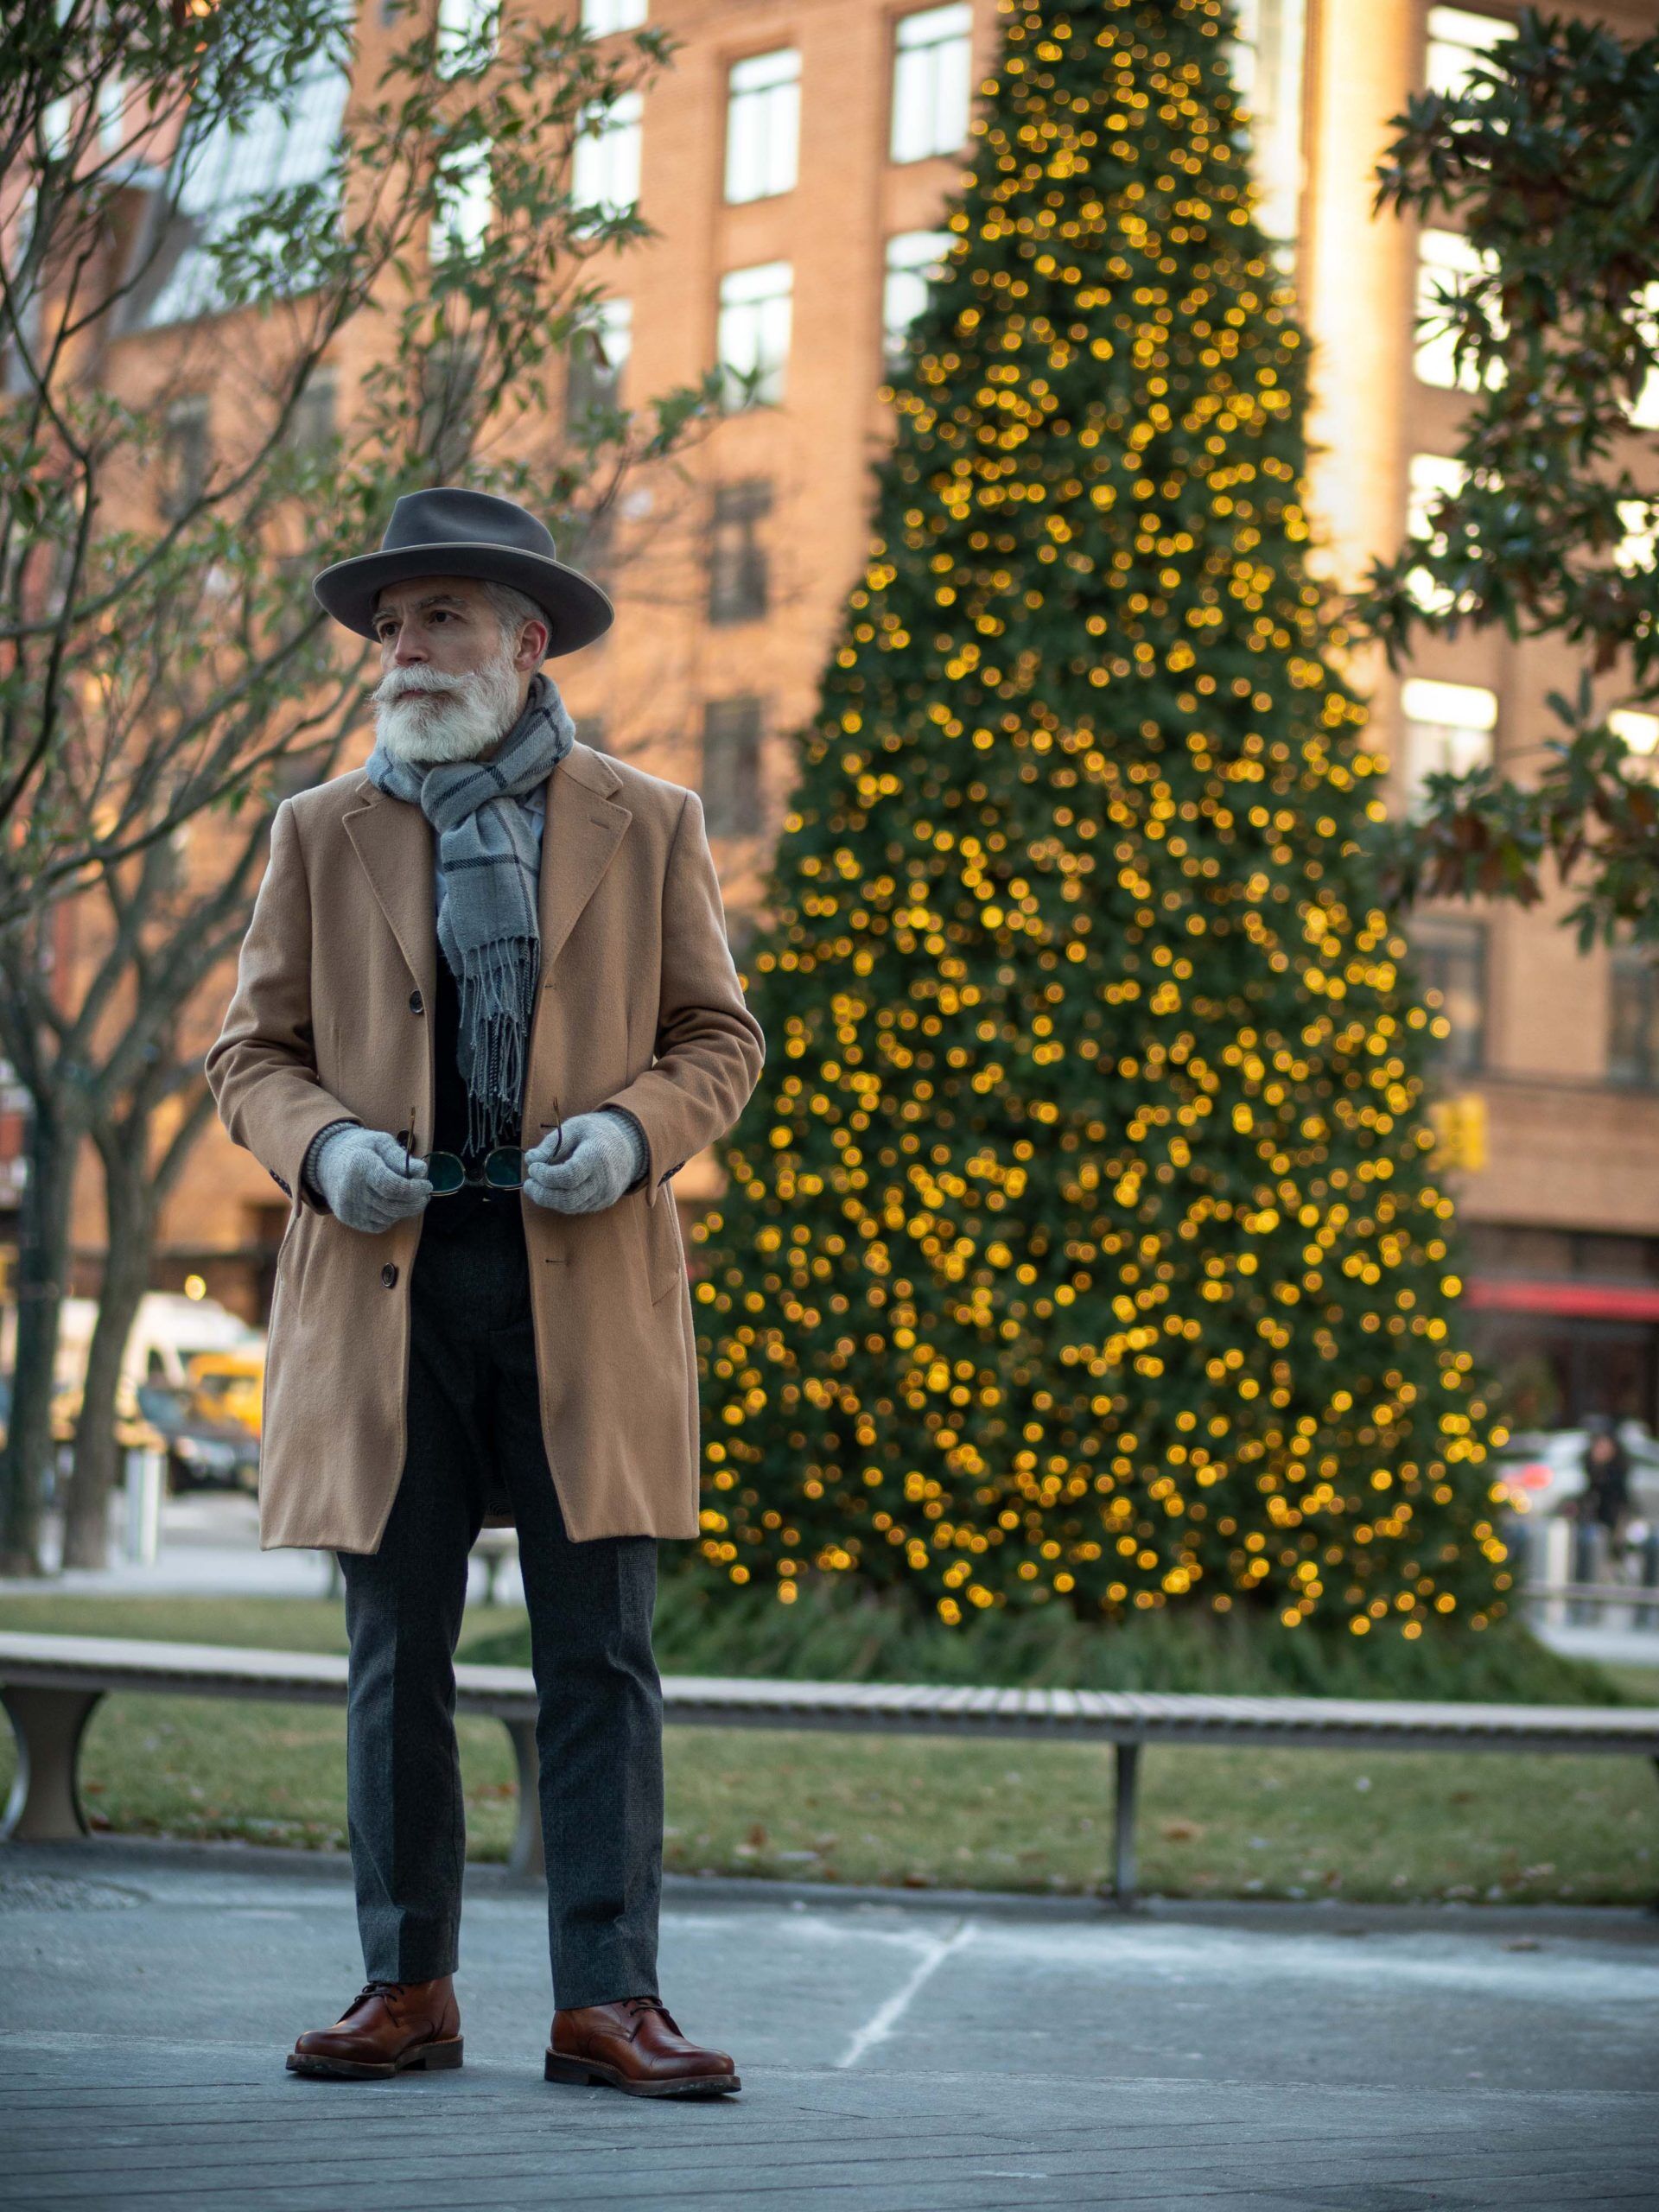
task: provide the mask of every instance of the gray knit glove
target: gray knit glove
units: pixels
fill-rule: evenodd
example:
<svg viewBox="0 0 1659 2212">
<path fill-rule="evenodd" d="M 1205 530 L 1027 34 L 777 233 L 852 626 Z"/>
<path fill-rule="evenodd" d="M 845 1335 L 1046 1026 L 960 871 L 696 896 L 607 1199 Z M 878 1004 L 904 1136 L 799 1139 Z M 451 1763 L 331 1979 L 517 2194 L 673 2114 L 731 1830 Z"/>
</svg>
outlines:
<svg viewBox="0 0 1659 2212">
<path fill-rule="evenodd" d="M 425 1161 L 411 1159 L 408 1174 L 404 1172 L 404 1147 L 391 1133 L 344 1123 L 324 1132 L 308 1156 L 306 1173 L 336 1217 L 349 1227 L 369 1233 L 381 1233 L 401 1220 L 421 1213 L 434 1195 Z"/>
<path fill-rule="evenodd" d="M 605 1108 L 576 1115 L 524 1155 L 524 1187 L 532 1199 L 544 1207 L 567 1213 L 593 1213 L 612 1205 L 641 1177 L 648 1163 L 649 1149 L 643 1132 L 626 1109 Z"/>
</svg>

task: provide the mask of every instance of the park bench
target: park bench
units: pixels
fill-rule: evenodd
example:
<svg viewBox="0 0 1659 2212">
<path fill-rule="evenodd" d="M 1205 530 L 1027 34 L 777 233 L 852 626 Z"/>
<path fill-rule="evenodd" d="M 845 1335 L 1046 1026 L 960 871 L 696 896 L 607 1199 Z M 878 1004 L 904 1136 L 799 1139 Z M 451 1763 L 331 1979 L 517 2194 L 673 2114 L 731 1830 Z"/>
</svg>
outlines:
<svg viewBox="0 0 1659 2212">
<path fill-rule="evenodd" d="M 933 1735 L 969 1743 L 994 1738 L 1112 1744 L 1116 1755 L 1113 1897 L 1127 1907 L 1135 1889 L 1135 1834 L 1140 1755 L 1147 1745 L 1253 1745 L 1293 1748 L 1641 1755 L 1659 1764 L 1659 1708 L 1589 1708 L 1075 1690 L 820 1682 L 672 1675 L 663 1678 L 664 1719 L 671 1724 Z M 18 1772 L 3 1834 L 22 1840 L 64 1840 L 86 1833 L 75 1782 L 86 1722 L 104 1694 L 122 1691 L 344 1705 L 347 1663 L 342 1656 L 120 1639 L 0 1632 L 0 1694 L 17 1736 Z M 538 1873 L 543 1866 L 537 1789 L 536 1695 L 530 1669 L 461 1663 L 455 1668 L 458 1713 L 499 1719 L 510 1734 L 518 1770 L 518 1816 L 510 1865 L 519 1874 Z"/>
</svg>

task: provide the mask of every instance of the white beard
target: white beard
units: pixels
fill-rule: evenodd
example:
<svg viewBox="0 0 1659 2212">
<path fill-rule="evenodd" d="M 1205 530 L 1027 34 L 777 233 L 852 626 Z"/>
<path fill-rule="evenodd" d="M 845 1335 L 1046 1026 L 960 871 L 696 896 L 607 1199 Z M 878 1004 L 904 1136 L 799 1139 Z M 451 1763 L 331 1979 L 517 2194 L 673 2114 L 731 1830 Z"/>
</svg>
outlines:
<svg viewBox="0 0 1659 2212">
<path fill-rule="evenodd" d="M 505 645 L 495 658 L 479 670 L 458 676 L 442 674 L 423 663 L 389 671 L 372 694 L 378 740 L 391 758 L 422 766 L 478 758 L 505 734 L 519 715 L 518 677 Z"/>
</svg>

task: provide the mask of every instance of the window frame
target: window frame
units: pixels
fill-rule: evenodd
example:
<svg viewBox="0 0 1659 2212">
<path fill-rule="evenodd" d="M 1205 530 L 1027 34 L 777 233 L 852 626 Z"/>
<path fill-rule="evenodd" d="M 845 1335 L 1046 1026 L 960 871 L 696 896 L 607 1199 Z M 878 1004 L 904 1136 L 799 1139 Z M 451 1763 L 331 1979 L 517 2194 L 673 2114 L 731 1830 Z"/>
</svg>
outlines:
<svg viewBox="0 0 1659 2212">
<path fill-rule="evenodd" d="M 745 205 L 781 196 L 794 189 L 798 181 L 802 61 L 799 46 L 781 46 L 735 59 L 728 65 L 722 194 L 726 205 Z M 736 79 L 743 70 L 793 57 L 793 74 L 748 89 L 740 89 Z M 734 171 L 741 154 L 752 156 L 760 180 L 753 189 L 734 189 Z M 755 130 L 739 111 L 759 111 Z M 782 157 L 775 156 L 774 134 L 780 135 L 785 149 Z"/>
<path fill-rule="evenodd" d="M 1445 1039 L 1429 1037 L 1433 1074 L 1442 1082 L 1479 1077 L 1490 1067 L 1491 927 L 1484 918 L 1439 913 L 1415 916 L 1408 931 L 1412 965 L 1417 982 L 1419 1001 L 1433 1019 L 1446 1019 L 1451 1027 Z M 1476 1008 L 1475 1021 L 1460 1028 L 1452 1013 L 1454 983 L 1448 964 L 1465 950 L 1471 957 L 1472 981 L 1463 986 L 1471 991 Z M 1440 993 L 1440 1005 L 1430 1008 L 1427 995 L 1431 989 Z"/>
<path fill-rule="evenodd" d="M 773 511 L 773 486 L 769 477 L 752 476 L 714 487 L 709 528 L 707 619 L 712 626 L 725 626 L 765 619 L 770 607 L 770 565 L 768 547 L 758 527 Z"/>
<path fill-rule="evenodd" d="M 1605 1070 L 1607 1084 L 1622 1090 L 1659 1090 L 1659 950 L 1645 944 L 1615 945 L 1610 955 L 1605 1062 Z M 1639 1001 L 1637 1027 L 1640 1032 L 1637 1050 L 1627 1068 L 1616 1058 L 1621 1027 L 1620 997 L 1631 989 Z"/>
<path fill-rule="evenodd" d="M 638 87 L 622 92 L 609 103 L 588 102 L 580 112 L 573 144 L 571 161 L 571 194 L 577 205 L 595 210 L 599 220 L 614 220 L 632 213 L 639 206 L 643 161 L 644 94 Z M 613 195 L 610 187 L 618 182 L 632 189 L 627 199 Z M 589 191 L 588 183 L 600 188 Z"/>
<path fill-rule="evenodd" d="M 733 838 L 760 836 L 765 826 L 760 787 L 761 764 L 766 733 L 766 701 L 758 694 L 746 693 L 703 701 L 700 746 L 698 786 L 709 836 Z M 715 746 L 751 748 L 752 774 L 745 778 L 728 766 L 725 791 L 710 780 L 709 770 Z M 719 728 L 721 717 L 728 718 L 728 728 Z"/>
<path fill-rule="evenodd" d="M 785 396 L 793 334 L 794 267 L 788 260 L 772 260 L 721 271 L 717 279 L 715 364 L 728 372 L 725 404 L 728 411 L 740 412 L 753 405 L 779 404 Z M 745 298 L 732 292 L 741 279 L 758 279 L 773 271 L 784 272 L 782 289 Z M 747 349 L 753 357 L 747 365 L 735 356 L 741 349 L 728 346 L 733 332 L 746 327 L 753 331 L 754 343 Z M 733 379 L 764 368 L 752 391 L 744 394 Z M 766 354 L 763 343 L 769 329 L 781 331 L 781 344 L 775 354 Z M 782 308 L 768 326 L 766 310 Z"/>
<path fill-rule="evenodd" d="M 1503 707 L 1498 693 L 1488 686 L 1413 677 L 1402 683 L 1400 699 L 1402 740 L 1397 766 L 1399 795 L 1408 812 L 1422 795 L 1427 774 L 1442 772 L 1442 763 L 1423 766 L 1414 756 L 1439 733 L 1449 757 L 1443 763 L 1444 771 L 1462 774 L 1497 760 Z M 1435 702 L 1450 709 L 1456 704 L 1453 695 L 1465 695 L 1469 703 L 1466 717 L 1413 710 L 1414 696 L 1424 709 Z M 1489 702 L 1477 711 L 1474 702 Z M 1415 741 L 1413 733 L 1423 734 Z"/>
<path fill-rule="evenodd" d="M 944 265 L 957 234 L 949 231 L 913 230 L 889 234 L 884 242 L 881 338 L 883 371 L 890 378 L 900 371 L 907 357 L 911 331 L 928 305 L 932 284 L 943 276 Z M 908 316 L 901 323 L 894 320 L 893 307 L 895 287 L 908 282 L 918 283 L 920 296 Z M 925 261 L 896 261 L 893 250 L 908 241 L 915 243 L 927 240 L 938 247 Z"/>
<path fill-rule="evenodd" d="M 907 10 L 894 17 L 891 41 L 887 160 L 904 166 L 918 161 L 961 156 L 967 142 L 972 124 L 974 26 L 970 0 L 943 0 L 943 3 Z M 906 39 L 905 27 L 931 17 L 952 17 L 954 28 L 934 40 Z M 960 85 L 942 87 L 940 60 L 917 58 L 943 56 L 948 50 L 961 52 Z M 944 137 L 941 115 L 946 88 L 961 109 L 961 126 L 954 137 Z M 917 138 L 926 137 L 926 144 L 914 144 L 901 124 L 915 123 Z M 920 83 L 919 92 L 908 92 L 906 88 Z M 918 109 L 925 111 L 925 129 Z"/>
</svg>

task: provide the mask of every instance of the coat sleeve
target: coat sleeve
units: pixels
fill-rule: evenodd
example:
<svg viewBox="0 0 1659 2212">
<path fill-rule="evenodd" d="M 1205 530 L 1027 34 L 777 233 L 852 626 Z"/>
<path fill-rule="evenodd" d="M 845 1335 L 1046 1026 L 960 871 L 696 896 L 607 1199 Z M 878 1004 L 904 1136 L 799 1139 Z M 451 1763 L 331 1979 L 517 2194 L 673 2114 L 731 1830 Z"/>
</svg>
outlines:
<svg viewBox="0 0 1659 2212">
<path fill-rule="evenodd" d="M 732 1128 L 757 1084 L 766 1058 L 763 1030 L 747 1006 L 729 946 L 717 872 L 709 849 L 700 796 L 687 791 L 666 865 L 663 899 L 660 997 L 653 1065 L 603 1104 L 628 1111 L 645 1131 L 649 1154 L 644 1180 L 650 1202 L 658 1202 L 669 1178 L 696 1154 Z"/>
<path fill-rule="evenodd" d="M 204 1073 L 222 1122 L 233 1141 L 257 1158 L 295 1205 L 323 1213 L 328 1211 L 302 1177 L 302 1166 L 314 1136 L 327 1123 L 343 1119 L 361 1123 L 320 1081 L 315 1061 L 311 1001 L 311 905 L 305 862 L 290 800 L 283 799 L 272 819 L 269 859 L 240 951 L 236 987 L 220 1032 L 204 1056 Z"/>
</svg>

